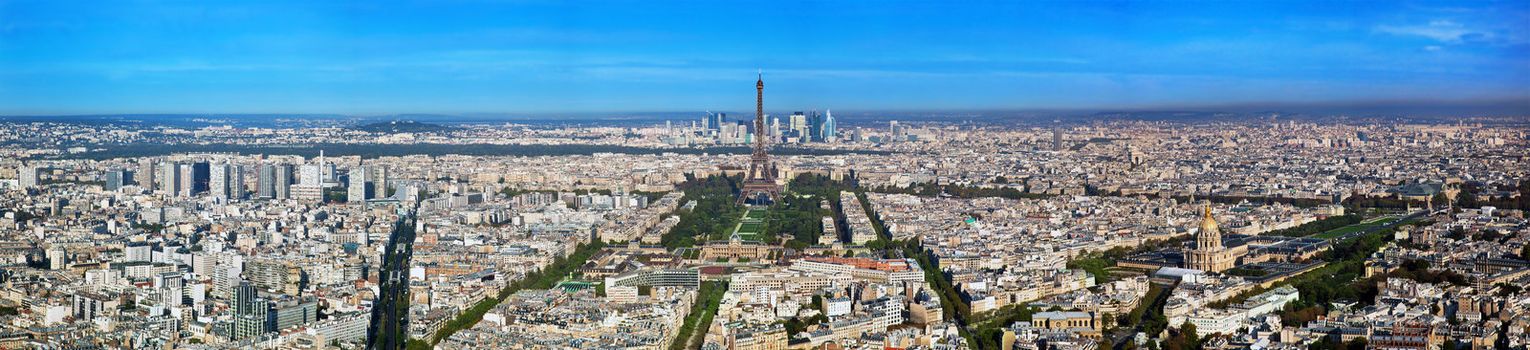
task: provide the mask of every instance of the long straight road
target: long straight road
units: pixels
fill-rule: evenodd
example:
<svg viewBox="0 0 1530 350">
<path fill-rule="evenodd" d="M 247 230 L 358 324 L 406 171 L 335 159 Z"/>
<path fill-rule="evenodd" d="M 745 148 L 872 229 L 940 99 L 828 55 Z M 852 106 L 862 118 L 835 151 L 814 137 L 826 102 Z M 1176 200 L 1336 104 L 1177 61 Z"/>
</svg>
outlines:
<svg viewBox="0 0 1530 350">
<path fill-rule="evenodd" d="M 386 350 L 405 349 L 407 340 L 409 299 L 408 271 L 412 257 L 412 245 L 416 236 L 415 221 L 412 217 L 404 216 L 397 221 L 384 252 L 382 266 L 379 272 L 380 291 L 373 305 L 372 317 L 368 330 L 368 349 L 381 349 Z"/>
</svg>

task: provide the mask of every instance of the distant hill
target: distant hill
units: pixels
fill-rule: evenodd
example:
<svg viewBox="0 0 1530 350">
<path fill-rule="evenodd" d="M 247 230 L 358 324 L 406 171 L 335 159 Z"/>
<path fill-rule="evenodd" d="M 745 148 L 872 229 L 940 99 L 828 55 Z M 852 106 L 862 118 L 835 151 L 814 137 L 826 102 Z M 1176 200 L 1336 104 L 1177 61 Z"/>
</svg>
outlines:
<svg viewBox="0 0 1530 350">
<path fill-rule="evenodd" d="M 421 133 L 447 131 L 453 130 L 456 128 L 441 125 L 411 121 L 387 121 L 360 125 L 353 128 L 354 130 L 383 133 Z"/>
</svg>

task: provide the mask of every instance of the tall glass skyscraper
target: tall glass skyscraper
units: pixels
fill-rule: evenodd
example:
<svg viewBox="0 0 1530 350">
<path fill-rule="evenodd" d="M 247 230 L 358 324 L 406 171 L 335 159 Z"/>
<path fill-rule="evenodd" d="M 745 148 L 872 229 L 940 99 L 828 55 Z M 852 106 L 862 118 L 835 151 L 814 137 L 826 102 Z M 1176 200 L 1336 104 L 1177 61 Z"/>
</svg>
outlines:
<svg viewBox="0 0 1530 350">
<path fill-rule="evenodd" d="M 826 142 L 834 140 L 837 135 L 835 119 L 832 116 L 832 110 L 826 110 L 824 120 L 823 118 L 822 136 L 822 140 Z"/>
</svg>

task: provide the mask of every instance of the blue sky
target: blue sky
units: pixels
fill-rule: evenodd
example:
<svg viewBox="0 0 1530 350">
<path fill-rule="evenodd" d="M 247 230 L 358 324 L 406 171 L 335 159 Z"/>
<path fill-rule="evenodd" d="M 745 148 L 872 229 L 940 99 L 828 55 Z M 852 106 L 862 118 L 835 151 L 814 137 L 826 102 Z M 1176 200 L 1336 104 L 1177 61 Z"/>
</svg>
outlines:
<svg viewBox="0 0 1530 350">
<path fill-rule="evenodd" d="M 1530 2 L 1402 2 L 1380 1 L 1298 2 L 1049 2 L 709 1 L 661 2 L 421 1 L 417 2 L 207 1 L 96 2 L 0 0 L 0 114 L 179 113 L 331 113 L 354 114 L 750 110 L 755 70 L 765 70 L 768 109 L 1032 109 L 1151 108 L 1259 103 L 1312 103 L 1407 100 L 1530 100 Z"/>
</svg>

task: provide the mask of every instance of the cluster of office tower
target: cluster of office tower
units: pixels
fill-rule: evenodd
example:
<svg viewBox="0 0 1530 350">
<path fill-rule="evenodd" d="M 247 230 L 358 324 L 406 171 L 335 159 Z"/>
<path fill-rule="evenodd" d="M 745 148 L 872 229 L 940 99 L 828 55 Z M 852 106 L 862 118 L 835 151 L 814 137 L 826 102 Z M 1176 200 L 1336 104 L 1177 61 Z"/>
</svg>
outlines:
<svg viewBox="0 0 1530 350">
<path fill-rule="evenodd" d="M 253 189 L 246 186 L 246 166 L 230 160 L 169 161 L 158 158 L 140 159 L 136 170 L 122 169 L 110 170 L 105 173 L 103 186 L 106 190 L 115 191 L 134 184 L 145 191 L 169 196 L 184 197 L 208 196 L 227 200 L 264 199 L 284 200 L 289 199 L 320 201 L 335 199 L 343 192 L 347 203 L 388 197 L 388 168 L 378 165 L 361 165 L 349 170 L 344 183 L 333 163 L 327 163 L 321 153 L 315 164 L 303 164 L 263 163 L 255 166 L 255 185 Z"/>
</svg>

